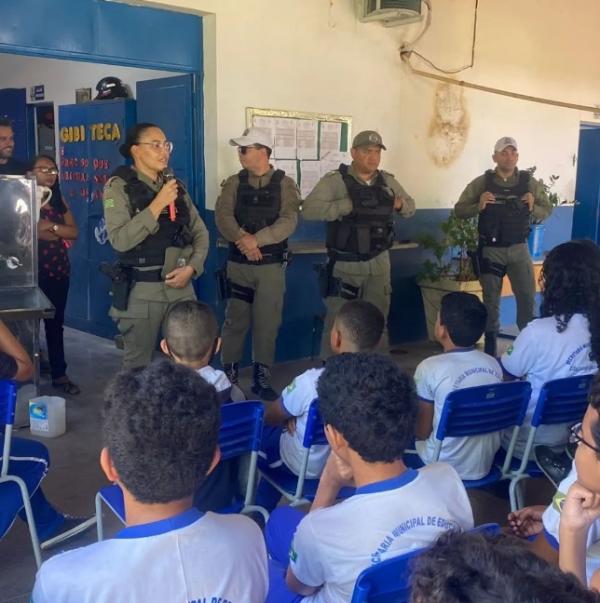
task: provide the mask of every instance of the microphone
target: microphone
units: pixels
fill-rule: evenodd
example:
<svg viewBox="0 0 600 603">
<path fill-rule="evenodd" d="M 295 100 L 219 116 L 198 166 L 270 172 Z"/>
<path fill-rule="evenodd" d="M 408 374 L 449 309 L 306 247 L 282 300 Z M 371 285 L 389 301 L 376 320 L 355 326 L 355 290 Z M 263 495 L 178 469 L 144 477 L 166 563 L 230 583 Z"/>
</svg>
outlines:
<svg viewBox="0 0 600 603">
<path fill-rule="evenodd" d="M 175 178 L 174 172 L 171 167 L 166 167 L 163 171 L 162 175 L 165 183 Z M 176 212 L 175 203 L 171 202 L 169 205 L 169 213 L 170 221 L 174 222 L 176 218 Z"/>
</svg>

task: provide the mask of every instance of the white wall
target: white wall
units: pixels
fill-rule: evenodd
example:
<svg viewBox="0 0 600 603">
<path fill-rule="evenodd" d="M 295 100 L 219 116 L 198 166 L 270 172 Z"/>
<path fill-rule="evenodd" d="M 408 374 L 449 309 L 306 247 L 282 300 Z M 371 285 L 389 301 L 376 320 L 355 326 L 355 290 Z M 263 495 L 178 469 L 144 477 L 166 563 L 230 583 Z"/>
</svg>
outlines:
<svg viewBox="0 0 600 603">
<path fill-rule="evenodd" d="M 502 135 L 513 135 L 520 144 L 521 167 L 538 165 L 538 175 L 560 174 L 558 192 L 564 197 L 573 199 L 579 120 L 594 120 L 590 115 L 465 89 L 465 97 L 470 126 L 462 154 L 447 168 L 436 167 L 426 150 L 436 83 L 411 75 L 399 60 L 398 47 L 403 39 L 412 37 L 420 26 L 387 29 L 378 24 L 362 24 L 356 19 L 356 0 L 149 0 L 145 3 L 205 14 L 205 56 L 207 207 L 212 207 L 221 179 L 238 168 L 235 155 L 226 141 L 245 127 L 244 110 L 246 106 L 352 114 L 354 132 L 371 127 L 381 130 L 388 148 L 383 166 L 396 174 L 422 208 L 449 207 L 467 182 L 490 166 L 493 142 Z M 456 78 L 523 93 L 590 105 L 600 102 L 600 43 L 596 34 L 600 20 L 600 3 L 595 0 L 487 0 L 480 2 L 475 68 L 461 73 Z M 432 61 L 452 69 L 469 61 L 474 0 L 434 0 L 433 26 L 417 46 Z"/>
</svg>

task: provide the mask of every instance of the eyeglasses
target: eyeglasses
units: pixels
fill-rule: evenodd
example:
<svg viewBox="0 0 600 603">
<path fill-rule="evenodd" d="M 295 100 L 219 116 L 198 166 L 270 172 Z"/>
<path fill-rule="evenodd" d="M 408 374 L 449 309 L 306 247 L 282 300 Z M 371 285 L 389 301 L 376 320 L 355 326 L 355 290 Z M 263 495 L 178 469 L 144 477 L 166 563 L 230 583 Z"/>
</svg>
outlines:
<svg viewBox="0 0 600 603">
<path fill-rule="evenodd" d="M 137 142 L 136 145 L 148 145 L 152 147 L 155 151 L 159 151 L 163 148 L 167 153 L 171 153 L 174 147 L 173 142 L 169 141 L 153 141 L 151 142 Z"/>
<path fill-rule="evenodd" d="M 249 149 L 258 149 L 265 148 L 259 145 L 251 145 L 249 146 L 240 146 L 239 145 L 238 150 L 240 154 L 245 155 Z"/>
<path fill-rule="evenodd" d="M 57 168 L 40 167 L 36 167 L 35 166 L 34 171 L 38 171 L 42 173 L 43 174 L 56 175 L 60 174 Z"/>
<path fill-rule="evenodd" d="M 578 445 L 582 444 L 593 450 L 598 454 L 600 454 L 600 448 L 597 447 L 587 442 L 582 436 L 582 422 L 574 425 L 570 428 L 570 432 L 569 443 Z"/>
</svg>

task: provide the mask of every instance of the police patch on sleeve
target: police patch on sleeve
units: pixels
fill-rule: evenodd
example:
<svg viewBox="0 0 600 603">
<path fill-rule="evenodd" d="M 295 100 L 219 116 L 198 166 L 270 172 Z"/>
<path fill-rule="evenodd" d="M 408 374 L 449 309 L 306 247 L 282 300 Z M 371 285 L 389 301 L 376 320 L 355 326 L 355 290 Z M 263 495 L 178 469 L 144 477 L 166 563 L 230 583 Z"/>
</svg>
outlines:
<svg viewBox="0 0 600 603">
<path fill-rule="evenodd" d="M 114 200 L 115 199 L 109 198 L 103 200 L 103 205 L 105 210 L 108 209 L 114 208 L 115 207 Z"/>
</svg>

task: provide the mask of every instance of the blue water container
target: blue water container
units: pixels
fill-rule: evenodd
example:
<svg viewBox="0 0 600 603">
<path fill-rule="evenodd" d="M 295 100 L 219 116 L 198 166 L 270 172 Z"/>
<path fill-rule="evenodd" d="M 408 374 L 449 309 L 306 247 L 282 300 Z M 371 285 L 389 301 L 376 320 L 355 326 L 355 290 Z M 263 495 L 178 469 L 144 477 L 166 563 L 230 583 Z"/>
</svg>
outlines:
<svg viewBox="0 0 600 603">
<path fill-rule="evenodd" d="M 545 228 L 544 224 L 535 224 L 531 226 L 531 230 L 528 239 L 528 244 L 529 250 L 533 260 L 539 260 L 543 258 L 543 244 Z"/>
</svg>

